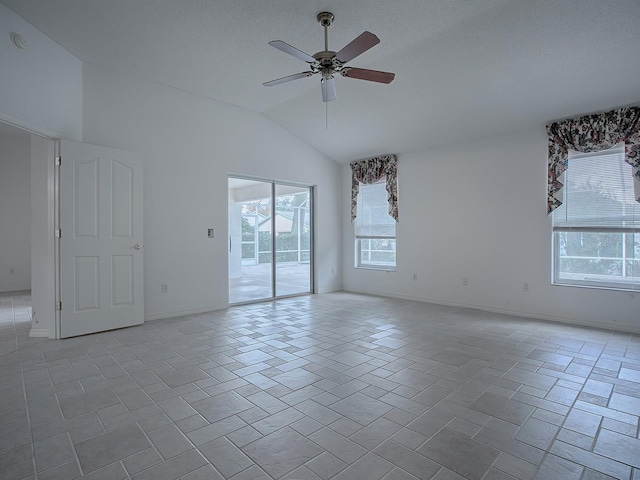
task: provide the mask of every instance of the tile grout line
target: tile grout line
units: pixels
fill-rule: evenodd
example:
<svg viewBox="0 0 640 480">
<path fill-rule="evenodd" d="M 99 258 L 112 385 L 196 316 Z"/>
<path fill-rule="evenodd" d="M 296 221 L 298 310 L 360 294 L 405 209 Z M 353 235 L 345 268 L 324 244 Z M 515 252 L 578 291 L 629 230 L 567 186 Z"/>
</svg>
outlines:
<svg viewBox="0 0 640 480">
<path fill-rule="evenodd" d="M 598 362 L 602 357 L 603 353 L 606 348 L 606 343 L 602 350 L 598 355 L 590 372 L 588 377 L 586 377 L 581 387 L 571 405 L 566 415 L 563 415 L 563 419 L 559 426 L 557 431 L 549 445 L 549 446 L 545 451 L 540 464 L 541 466 L 549 454 L 557 456 L 582 467 L 583 471 L 580 478 L 583 478 L 587 469 L 599 471 L 590 467 L 583 465 L 550 452 L 551 448 L 556 441 L 558 436 L 562 430 L 570 414 L 574 409 L 581 410 L 575 406 L 579 396 L 583 391 L 586 383 L 589 379 L 593 370 Z M 585 452 L 591 453 L 595 455 L 600 455 L 592 451 L 594 448 L 601 429 L 604 416 L 598 415 L 601 417 L 596 432 L 591 445 L 591 449 Z M 612 461 L 620 463 L 624 465 L 628 465 L 623 462 L 619 462 L 609 457 L 603 456 L 605 458 Z M 630 465 L 631 469 L 630 480 L 632 480 L 634 467 Z M 599 473 L 607 475 L 604 471 Z M 625 354 L 626 352 L 628 347 L 625 347 Z M 610 397 L 607 402 L 607 406 L 610 399 Z M 613 387 L 612 392 L 610 395 L 613 394 Z"/>
<path fill-rule="evenodd" d="M 207 462 L 215 471 L 219 473 L 217 470 L 200 451 L 198 447 L 194 445 L 192 441 L 177 426 L 174 420 L 168 416 L 164 410 L 151 395 L 146 392 L 142 386 L 130 373 L 111 353 L 108 348 L 99 341 L 98 342 L 105 350 L 109 352 L 109 355 L 117 365 L 125 371 L 127 375 L 140 389 L 152 403 L 153 405 L 157 406 L 164 416 L 167 417 L 170 423 L 166 425 L 173 425 L 186 440 Z M 135 422 L 142 432 L 145 437 L 159 457 L 165 461 L 169 461 L 171 459 L 165 459 L 159 451 L 154 443 L 150 438 L 148 433 L 141 427 L 140 422 Z M 131 475 L 125 466 L 123 461 L 127 458 L 129 458 L 141 452 L 137 452 L 137 453 L 119 460 L 128 476 L 132 478 L 137 475 L 158 465 L 156 464 L 150 466 L 138 472 L 134 475 Z M 117 391 L 113 390 L 113 387 L 110 387 L 123 405 L 129 412 L 136 411 L 128 409 Z M 97 415 L 100 422 L 107 433 L 110 432 L 109 431 L 104 424 L 102 419 Z M 203 391 L 206 395 L 206 392 L 194 382 L 191 383 L 199 389 L 195 391 Z M 166 359 L 162 359 L 165 365 L 172 366 L 166 362 Z M 133 355 L 140 361 L 138 357 L 134 353 Z M 185 358 L 178 354 L 177 355 L 185 360 Z M 194 470 L 184 473 L 187 474 L 196 470 Z M 157 429 L 151 430 L 153 431 L 164 427 L 158 427 Z M 173 398 L 181 397 L 183 396 L 179 395 Z M 163 381 L 161 377 L 159 377 L 162 382 Z"/>
<path fill-rule="evenodd" d="M 579 391 L 575 398 L 572 402 L 566 415 L 564 415 L 555 435 L 549 443 L 549 447 L 545 449 L 543 456 L 538 466 L 538 470 L 542 464 L 543 464 L 547 457 L 551 453 L 550 450 L 556 441 L 558 436 L 562 430 L 570 414 L 574 409 L 579 396 L 582 392 L 587 381 L 588 381 L 592 371 L 600 358 L 601 358 L 602 352 L 606 346 L 606 342 L 602 350 L 598 355 L 594 362 L 594 364 L 589 373 L 589 376 L 585 378 Z M 595 435 L 592 444 L 592 448 L 595 446 L 596 438 L 602 425 L 602 415 Z M 590 468 L 585 465 L 582 465 L 565 458 L 565 459 L 582 467 L 583 471 L 580 478 L 583 478 L 585 469 Z M 557 353 L 557 347 L 553 353 Z M 553 385 L 557 384 L 557 378 Z M 550 393 L 551 388 L 546 394 Z M 559 455 L 552 454 L 561 458 Z M 593 453 L 590 449 L 589 453 Z M 542 368 L 542 366 L 537 369 Z"/>
<path fill-rule="evenodd" d="M 26 388 L 26 384 L 24 374 L 24 365 L 21 359 L 20 364 L 22 385 L 23 395 L 27 417 L 27 426 L 29 430 L 29 437 L 31 440 L 30 446 L 32 454 L 32 466 L 34 474 L 35 480 L 38 480 L 38 474 L 36 462 L 33 435 L 31 425 L 31 417 Z"/>
<path fill-rule="evenodd" d="M 68 430 L 67 432 L 67 436 L 70 443 L 73 454 L 75 460 L 81 475 L 81 477 L 85 475 L 84 474 L 83 469 L 76 451 L 71 434 Z"/>
</svg>

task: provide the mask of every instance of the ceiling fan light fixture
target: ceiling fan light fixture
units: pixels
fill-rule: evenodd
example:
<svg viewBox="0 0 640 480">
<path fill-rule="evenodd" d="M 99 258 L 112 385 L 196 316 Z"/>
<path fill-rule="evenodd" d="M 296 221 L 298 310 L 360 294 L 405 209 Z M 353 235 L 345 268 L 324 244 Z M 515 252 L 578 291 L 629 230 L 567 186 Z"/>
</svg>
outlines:
<svg viewBox="0 0 640 480">
<path fill-rule="evenodd" d="M 335 83 L 335 79 L 333 75 L 324 76 L 321 80 L 321 84 L 322 96 L 324 102 L 327 102 L 336 100 L 337 96 L 336 88 Z"/>
</svg>

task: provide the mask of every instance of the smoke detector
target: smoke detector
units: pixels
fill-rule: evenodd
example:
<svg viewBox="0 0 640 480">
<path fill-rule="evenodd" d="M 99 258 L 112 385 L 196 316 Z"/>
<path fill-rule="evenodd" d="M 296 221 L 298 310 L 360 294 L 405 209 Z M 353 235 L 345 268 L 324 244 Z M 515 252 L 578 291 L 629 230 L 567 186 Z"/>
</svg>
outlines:
<svg viewBox="0 0 640 480">
<path fill-rule="evenodd" d="M 15 32 L 12 32 L 10 36 L 13 44 L 19 49 L 25 49 L 27 45 L 25 40 L 23 36 Z"/>
</svg>

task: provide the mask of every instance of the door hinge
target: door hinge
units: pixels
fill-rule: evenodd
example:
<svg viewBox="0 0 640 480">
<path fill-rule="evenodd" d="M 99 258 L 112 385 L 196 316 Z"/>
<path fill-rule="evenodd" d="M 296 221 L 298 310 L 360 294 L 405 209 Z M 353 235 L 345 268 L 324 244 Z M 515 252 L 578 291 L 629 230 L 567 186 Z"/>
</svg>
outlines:
<svg viewBox="0 0 640 480">
<path fill-rule="evenodd" d="M 61 228 L 56 228 L 55 231 L 55 238 L 60 239 L 61 237 Z"/>
<path fill-rule="evenodd" d="M 60 165 L 61 167 L 61 156 L 56 156 L 55 159 L 54 165 L 59 167 Z"/>
<path fill-rule="evenodd" d="M 56 311 L 62 311 L 62 303 L 61 301 L 57 301 L 56 304 Z"/>
</svg>

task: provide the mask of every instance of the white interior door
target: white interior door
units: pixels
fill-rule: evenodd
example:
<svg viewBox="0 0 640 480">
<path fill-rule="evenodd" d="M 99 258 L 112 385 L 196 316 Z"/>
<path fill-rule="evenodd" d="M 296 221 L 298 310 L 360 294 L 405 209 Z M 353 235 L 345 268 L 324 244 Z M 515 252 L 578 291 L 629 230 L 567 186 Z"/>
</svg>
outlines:
<svg viewBox="0 0 640 480">
<path fill-rule="evenodd" d="M 144 322 L 143 288 L 142 213 L 142 155 L 138 153 L 68 141 L 60 141 L 62 164 L 59 169 L 60 229 L 60 295 L 61 299 L 60 334 L 62 338 L 136 325 Z"/>
</svg>

